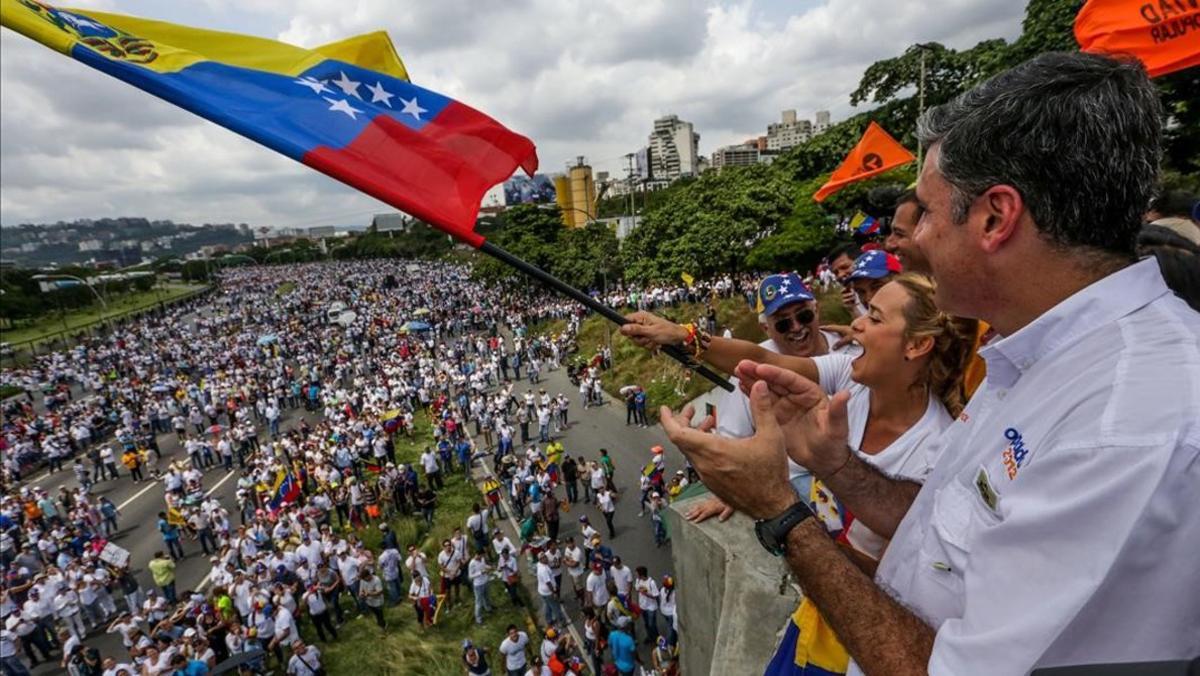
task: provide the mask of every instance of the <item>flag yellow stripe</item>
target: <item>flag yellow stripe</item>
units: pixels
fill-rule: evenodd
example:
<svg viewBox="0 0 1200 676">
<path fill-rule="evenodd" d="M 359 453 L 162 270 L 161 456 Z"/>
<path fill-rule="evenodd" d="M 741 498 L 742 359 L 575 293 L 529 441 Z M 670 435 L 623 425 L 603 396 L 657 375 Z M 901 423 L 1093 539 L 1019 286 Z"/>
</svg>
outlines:
<svg viewBox="0 0 1200 676">
<path fill-rule="evenodd" d="M 109 27 L 153 43 L 160 56 L 143 66 L 161 73 L 175 72 L 200 61 L 214 61 L 228 65 L 292 76 L 297 75 L 325 60 L 325 56 L 317 52 L 269 39 L 198 28 L 104 12 L 70 9 L 69 11 L 89 17 Z"/>
<path fill-rule="evenodd" d="M 327 58 L 354 64 L 363 68 L 387 74 L 402 80 L 409 80 L 407 70 L 395 49 L 387 33 L 383 31 L 375 31 L 314 48 L 314 50 Z"/>
<path fill-rule="evenodd" d="M 327 59 L 339 60 L 407 80 L 408 74 L 387 33 L 379 31 L 352 37 L 312 49 L 308 49 L 265 38 L 203 29 L 100 11 L 63 8 L 63 11 L 81 16 L 151 44 L 155 54 L 152 60 L 135 62 L 150 70 L 161 73 L 175 72 L 201 61 L 210 61 L 294 77 Z M 62 22 L 56 24 L 46 8 L 28 0 L 0 0 L 0 23 L 30 38 L 68 55 L 77 44 L 95 49 L 82 41 L 74 28 Z"/>
<path fill-rule="evenodd" d="M 60 29 L 17 0 L 0 0 L 0 24 L 11 29 L 62 53 L 69 55 L 71 50 L 77 42 L 75 35 L 67 31 Z"/>
</svg>

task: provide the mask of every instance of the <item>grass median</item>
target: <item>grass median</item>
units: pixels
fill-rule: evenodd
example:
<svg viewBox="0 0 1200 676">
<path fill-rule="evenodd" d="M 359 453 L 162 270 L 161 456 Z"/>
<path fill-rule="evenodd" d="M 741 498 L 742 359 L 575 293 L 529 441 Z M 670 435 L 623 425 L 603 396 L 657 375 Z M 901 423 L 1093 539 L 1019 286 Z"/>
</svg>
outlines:
<svg viewBox="0 0 1200 676">
<path fill-rule="evenodd" d="M 19 348 L 25 348 L 31 343 L 36 343 L 65 332 L 78 331 L 103 320 L 118 319 L 126 315 L 148 309 L 160 303 L 167 303 L 202 290 L 204 285 L 168 284 L 152 290 L 125 293 L 108 300 L 108 307 L 102 307 L 98 303 L 81 309 L 68 312 L 64 315 L 48 315 L 25 326 L 0 331 L 0 341 L 8 343 Z"/>
<path fill-rule="evenodd" d="M 487 616 L 483 625 L 474 624 L 472 589 L 465 584 L 459 602 L 451 610 L 443 607 L 434 626 L 424 630 L 418 626 L 412 604 L 406 600 L 393 607 L 385 607 L 386 630 L 380 630 L 371 614 L 355 616 L 348 611 L 346 623 L 338 628 L 339 638 L 328 643 L 318 642 L 311 626 L 305 623 L 303 637 L 321 649 L 325 666 L 330 674 L 359 676 L 378 675 L 455 676 L 462 674 L 461 645 L 464 637 L 487 649 L 494 674 L 502 662 L 497 649 L 510 622 L 527 631 L 525 608 L 512 606 L 501 582 L 493 581 L 489 586 L 489 599 L 496 610 Z M 445 476 L 445 486 L 438 494 L 432 529 L 427 529 L 420 515 L 394 517 L 387 522 L 395 532 L 403 550 L 415 543 L 430 557 L 427 564 L 435 591 L 439 584 L 436 561 L 441 542 L 451 536 L 455 527 L 464 528 L 474 502 L 483 503 L 483 496 L 473 482 L 466 482 L 462 471 Z M 414 422 L 417 432 L 411 440 L 402 435 L 396 437 L 397 462 L 419 465 L 419 457 L 425 446 L 433 443 L 428 417 L 421 413 Z M 377 554 L 383 537 L 377 526 L 373 525 L 359 532 L 360 538 Z M 406 595 L 411 579 L 405 569 L 402 590 Z M 347 600 L 343 599 L 344 607 L 349 608 Z"/>
</svg>

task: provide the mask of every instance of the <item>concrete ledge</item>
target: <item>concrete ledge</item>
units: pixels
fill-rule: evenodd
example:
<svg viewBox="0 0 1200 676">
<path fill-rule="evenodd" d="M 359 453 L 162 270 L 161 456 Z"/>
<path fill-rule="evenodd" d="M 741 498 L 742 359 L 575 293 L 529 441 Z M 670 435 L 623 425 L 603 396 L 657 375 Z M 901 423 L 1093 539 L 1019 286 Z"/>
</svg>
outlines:
<svg viewBox="0 0 1200 676">
<path fill-rule="evenodd" d="M 723 524 L 714 518 L 697 525 L 682 518 L 691 506 L 709 498 L 708 491 L 695 495 L 689 491 L 665 512 L 671 543 L 677 590 L 677 609 L 681 640 L 681 669 L 684 674 L 718 674 L 735 676 L 761 674 L 772 657 L 786 622 L 800 599 L 791 583 L 780 592 L 786 567 L 782 559 L 770 555 L 759 544 L 753 530 L 753 521 L 740 513 Z"/>
</svg>

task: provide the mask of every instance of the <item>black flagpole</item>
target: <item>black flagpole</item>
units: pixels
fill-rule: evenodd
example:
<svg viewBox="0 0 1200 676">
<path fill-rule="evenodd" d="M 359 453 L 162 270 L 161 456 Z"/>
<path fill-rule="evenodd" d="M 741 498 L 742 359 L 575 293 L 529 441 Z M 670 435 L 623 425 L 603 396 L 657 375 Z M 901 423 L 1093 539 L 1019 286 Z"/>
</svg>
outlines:
<svg viewBox="0 0 1200 676">
<path fill-rule="evenodd" d="M 560 280 L 547 272 L 515 256 L 502 248 L 484 239 L 479 250 L 536 279 L 546 286 L 569 297 L 618 325 L 630 323 L 627 319 L 611 307 L 597 301 L 590 296 Z M 715 384 L 730 392 L 734 390 L 733 385 L 719 374 L 699 363 L 678 345 L 662 346 L 661 351 Z"/>
</svg>

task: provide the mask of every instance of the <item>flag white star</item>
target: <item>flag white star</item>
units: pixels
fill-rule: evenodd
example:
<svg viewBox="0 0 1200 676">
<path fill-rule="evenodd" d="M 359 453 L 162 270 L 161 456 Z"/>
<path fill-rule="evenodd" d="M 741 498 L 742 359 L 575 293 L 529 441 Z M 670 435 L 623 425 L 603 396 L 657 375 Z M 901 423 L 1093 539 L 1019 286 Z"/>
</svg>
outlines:
<svg viewBox="0 0 1200 676">
<path fill-rule="evenodd" d="M 323 82 L 309 76 L 294 80 L 294 83 L 311 88 L 314 93 L 319 94 L 331 91 Z"/>
<path fill-rule="evenodd" d="M 98 29 L 104 29 L 105 26 L 79 15 L 63 12 L 58 14 L 66 21 L 74 26 L 78 29 L 89 28 Z"/>
<path fill-rule="evenodd" d="M 374 85 L 376 86 L 367 85 L 368 90 L 372 93 L 371 103 L 382 103 L 391 108 L 390 99 L 395 96 L 395 95 L 385 90 L 381 82 Z"/>
<path fill-rule="evenodd" d="M 322 97 L 331 104 L 329 110 L 342 112 L 346 114 L 352 119 L 357 119 L 356 114 L 359 113 L 363 113 L 364 111 L 354 108 L 349 104 L 347 100 L 342 100 L 326 97 Z"/>
<path fill-rule="evenodd" d="M 362 99 L 357 90 L 360 84 L 359 82 L 350 80 L 346 74 L 340 71 L 339 74 L 341 79 L 333 80 L 332 83 L 340 88 L 347 95 Z"/>
<path fill-rule="evenodd" d="M 416 96 L 410 100 L 402 99 L 400 100 L 404 102 L 403 110 L 399 111 L 403 114 L 409 114 L 419 121 L 421 120 L 420 114 L 429 111 L 419 106 Z"/>
</svg>

